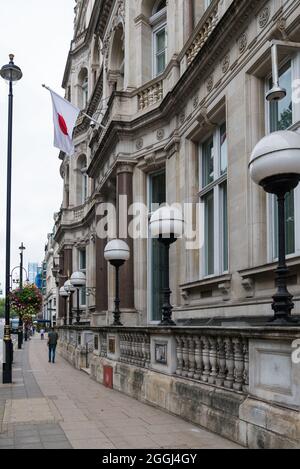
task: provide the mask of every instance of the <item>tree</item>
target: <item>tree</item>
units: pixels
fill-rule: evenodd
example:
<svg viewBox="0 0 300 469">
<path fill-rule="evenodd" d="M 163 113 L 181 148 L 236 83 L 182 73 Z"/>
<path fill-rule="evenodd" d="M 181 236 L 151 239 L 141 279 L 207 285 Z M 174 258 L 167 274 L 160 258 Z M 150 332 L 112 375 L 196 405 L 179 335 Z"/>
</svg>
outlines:
<svg viewBox="0 0 300 469">
<path fill-rule="evenodd" d="M 5 300 L 6 299 L 2 298 L 0 300 L 0 318 L 3 318 L 5 315 Z"/>
</svg>

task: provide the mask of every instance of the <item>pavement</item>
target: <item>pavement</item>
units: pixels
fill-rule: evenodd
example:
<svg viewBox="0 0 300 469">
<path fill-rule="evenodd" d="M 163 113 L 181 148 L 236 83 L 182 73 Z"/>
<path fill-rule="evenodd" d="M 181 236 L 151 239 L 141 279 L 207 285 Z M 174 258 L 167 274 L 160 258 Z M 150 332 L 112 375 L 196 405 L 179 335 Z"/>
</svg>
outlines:
<svg viewBox="0 0 300 469">
<path fill-rule="evenodd" d="M 152 449 L 236 449 L 241 448 L 232 442 L 152 406 L 144 404 L 132 398 L 113 390 L 108 389 L 93 380 L 84 372 L 75 369 L 59 355 L 55 364 L 48 363 L 46 340 L 42 341 L 37 335 L 24 344 L 24 349 L 14 353 L 13 385 L 0 385 L 0 449 Z"/>
</svg>

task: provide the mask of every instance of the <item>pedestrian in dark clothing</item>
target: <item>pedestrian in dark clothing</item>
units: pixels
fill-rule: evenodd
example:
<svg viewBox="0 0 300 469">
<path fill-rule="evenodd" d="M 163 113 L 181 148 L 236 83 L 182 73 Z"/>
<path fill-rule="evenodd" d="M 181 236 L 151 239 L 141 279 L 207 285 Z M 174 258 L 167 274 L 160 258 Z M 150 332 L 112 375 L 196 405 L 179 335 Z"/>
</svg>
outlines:
<svg viewBox="0 0 300 469">
<path fill-rule="evenodd" d="M 55 363 L 55 356 L 56 348 L 58 340 L 58 333 L 54 331 L 54 328 L 51 328 L 49 333 L 48 334 L 48 339 L 49 357 L 49 363 Z"/>
</svg>

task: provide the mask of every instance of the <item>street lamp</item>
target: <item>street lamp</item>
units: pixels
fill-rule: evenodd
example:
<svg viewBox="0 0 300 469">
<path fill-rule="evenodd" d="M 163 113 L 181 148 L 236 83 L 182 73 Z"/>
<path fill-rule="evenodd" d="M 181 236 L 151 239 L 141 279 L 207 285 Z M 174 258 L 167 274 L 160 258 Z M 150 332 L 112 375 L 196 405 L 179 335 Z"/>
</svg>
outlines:
<svg viewBox="0 0 300 469">
<path fill-rule="evenodd" d="M 120 320 L 121 313 L 120 312 L 119 282 L 119 269 L 125 262 L 129 260 L 130 256 L 130 251 L 129 247 L 126 242 L 121 240 L 116 239 L 109 242 L 106 246 L 104 252 L 104 257 L 109 263 L 115 267 L 116 274 L 115 295 L 115 309 L 113 313 L 114 315 L 114 321 L 113 326 L 121 326 L 123 325 Z"/>
<path fill-rule="evenodd" d="M 64 325 L 67 325 L 67 299 L 70 298 L 70 293 L 67 293 L 67 292 L 64 287 L 61 287 L 59 291 L 59 296 L 65 300 L 65 312 L 64 321 Z"/>
<path fill-rule="evenodd" d="M 84 273 L 82 272 L 76 272 L 74 273 L 73 273 L 70 279 L 71 284 L 77 289 L 77 314 L 76 321 L 79 326 L 80 323 L 80 289 L 85 287 L 86 285 L 86 277 Z"/>
<path fill-rule="evenodd" d="M 10 384 L 12 381 L 12 346 L 10 326 L 10 301 L 9 297 L 10 289 L 10 259 L 11 237 L 11 189 L 12 167 L 12 134 L 13 112 L 13 83 L 21 79 L 22 77 L 22 70 L 13 63 L 14 55 L 10 54 L 10 60 L 9 64 L 3 66 L 0 72 L 0 76 L 9 83 L 9 96 L 8 119 L 8 136 L 7 159 L 7 200 L 6 223 L 6 286 L 5 321 L 4 344 L 5 353 L 3 359 L 3 384 Z"/>
<path fill-rule="evenodd" d="M 150 221 L 150 233 L 152 238 L 156 238 L 165 247 L 166 259 L 166 263 L 165 286 L 163 290 L 163 297 L 164 295 L 162 310 L 162 320 L 160 324 L 162 326 L 173 326 L 177 324 L 172 319 L 172 312 L 173 308 L 170 302 L 171 293 L 169 282 L 169 254 L 170 246 L 183 234 L 184 222 L 181 212 L 177 208 L 166 206 L 165 205 L 152 214 Z"/>
<path fill-rule="evenodd" d="M 249 165 L 250 175 L 253 181 L 257 184 L 263 187 L 266 192 L 276 195 L 278 206 L 278 230 L 279 260 L 278 266 L 276 270 L 276 281 L 277 291 L 273 298 L 272 308 L 275 314 L 271 324 L 287 325 L 296 321 L 291 316 L 291 312 L 294 307 L 292 300 L 293 296 L 289 292 L 287 288 L 287 277 L 289 270 L 286 264 L 286 252 L 285 241 L 286 237 L 285 228 L 285 200 L 287 193 L 296 188 L 300 180 L 300 135 L 293 131 L 277 131 L 263 138 L 255 147 L 252 153 Z"/>
<path fill-rule="evenodd" d="M 72 307 L 72 295 L 75 293 L 76 289 L 72 284 L 70 280 L 67 280 L 64 285 L 64 289 L 67 293 L 69 298 L 69 325 L 72 325 L 73 320 Z"/>
</svg>

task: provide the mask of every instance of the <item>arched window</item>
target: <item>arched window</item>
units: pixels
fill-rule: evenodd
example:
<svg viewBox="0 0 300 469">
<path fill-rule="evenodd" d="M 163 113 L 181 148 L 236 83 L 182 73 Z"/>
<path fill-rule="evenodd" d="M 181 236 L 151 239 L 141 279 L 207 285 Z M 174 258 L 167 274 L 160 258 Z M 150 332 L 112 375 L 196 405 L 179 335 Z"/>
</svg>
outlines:
<svg viewBox="0 0 300 469">
<path fill-rule="evenodd" d="M 82 69 L 79 75 L 79 100 L 78 98 L 80 108 L 84 109 L 87 107 L 88 101 L 88 89 L 89 85 L 88 78 L 88 72 L 86 68 L 85 68 L 83 69 Z"/>
<path fill-rule="evenodd" d="M 110 82 L 116 90 L 121 91 L 124 89 L 124 63 L 125 59 L 124 50 L 124 32 L 123 25 L 120 23 L 114 32 L 110 56 L 109 69 L 109 74 L 108 74 Z"/>
<path fill-rule="evenodd" d="M 166 67 L 167 59 L 167 13 L 166 0 L 160 0 L 155 2 L 150 20 L 150 23 L 152 27 L 153 35 L 153 76 L 155 77 L 163 73 Z"/>
</svg>

